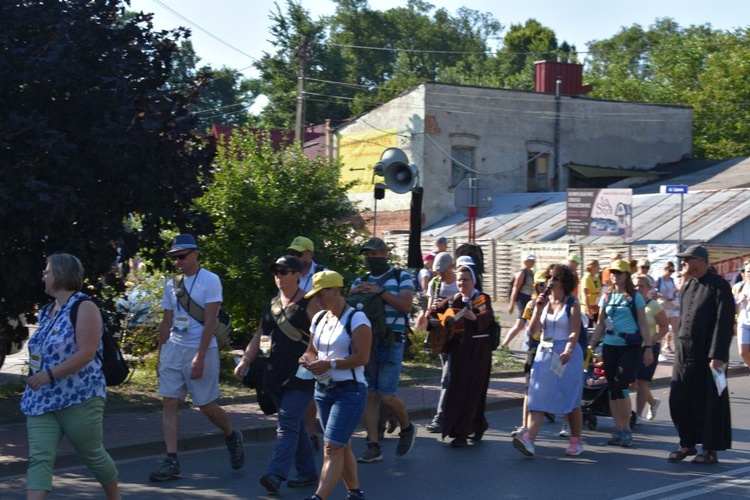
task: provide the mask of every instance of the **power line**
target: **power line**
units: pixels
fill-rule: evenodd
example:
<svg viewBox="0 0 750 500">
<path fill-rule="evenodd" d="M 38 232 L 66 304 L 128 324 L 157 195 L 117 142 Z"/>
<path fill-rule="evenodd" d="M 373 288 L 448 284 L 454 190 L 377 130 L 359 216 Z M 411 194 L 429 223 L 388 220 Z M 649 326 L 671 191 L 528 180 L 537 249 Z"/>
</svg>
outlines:
<svg viewBox="0 0 750 500">
<path fill-rule="evenodd" d="M 210 32 L 170 7 L 161 0 L 151 0 L 155 3 L 179 18 L 188 23 L 200 31 L 226 46 L 233 50 L 249 58 L 255 62 L 259 62 L 256 58 L 236 47 Z"/>
</svg>

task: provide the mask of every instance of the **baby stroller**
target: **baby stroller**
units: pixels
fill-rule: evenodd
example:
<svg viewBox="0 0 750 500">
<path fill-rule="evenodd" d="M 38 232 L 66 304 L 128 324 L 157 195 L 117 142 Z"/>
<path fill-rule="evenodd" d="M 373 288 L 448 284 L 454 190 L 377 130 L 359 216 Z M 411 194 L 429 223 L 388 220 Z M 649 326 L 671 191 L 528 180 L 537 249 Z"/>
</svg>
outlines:
<svg viewBox="0 0 750 500">
<path fill-rule="evenodd" d="M 586 359 L 588 368 L 584 373 L 584 383 L 582 393 L 581 406 L 583 418 L 583 423 L 591 430 L 596 430 L 598 422 L 597 416 L 609 417 L 613 416 L 610 409 L 608 387 L 604 370 L 600 361 L 600 357 L 594 352 L 589 349 Z M 631 411 L 630 427 L 634 428 L 636 417 L 636 412 Z"/>
</svg>

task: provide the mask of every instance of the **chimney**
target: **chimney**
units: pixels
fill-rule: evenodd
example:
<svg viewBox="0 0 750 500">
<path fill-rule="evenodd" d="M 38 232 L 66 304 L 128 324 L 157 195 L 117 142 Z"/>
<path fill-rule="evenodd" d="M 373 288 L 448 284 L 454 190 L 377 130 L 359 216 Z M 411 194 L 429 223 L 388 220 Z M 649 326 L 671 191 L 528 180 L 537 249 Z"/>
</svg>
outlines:
<svg viewBox="0 0 750 500">
<path fill-rule="evenodd" d="M 534 63 L 535 65 L 535 91 L 539 93 L 556 94 L 556 83 L 558 78 L 562 79 L 561 95 L 568 96 L 576 96 L 585 94 L 591 91 L 593 87 L 582 83 L 583 65 L 569 62 L 538 61 Z"/>
</svg>

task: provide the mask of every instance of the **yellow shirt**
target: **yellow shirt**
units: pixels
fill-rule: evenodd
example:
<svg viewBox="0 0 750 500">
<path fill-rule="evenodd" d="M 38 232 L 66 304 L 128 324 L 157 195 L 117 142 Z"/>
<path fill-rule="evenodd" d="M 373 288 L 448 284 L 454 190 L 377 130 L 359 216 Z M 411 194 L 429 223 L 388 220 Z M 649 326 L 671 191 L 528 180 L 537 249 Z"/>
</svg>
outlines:
<svg viewBox="0 0 750 500">
<path fill-rule="evenodd" d="M 601 282 L 599 278 L 588 272 L 584 274 L 581 284 L 581 308 L 582 314 L 588 314 L 587 302 L 593 305 L 597 304 L 601 288 Z M 584 293 L 587 297 L 583 296 Z"/>
</svg>

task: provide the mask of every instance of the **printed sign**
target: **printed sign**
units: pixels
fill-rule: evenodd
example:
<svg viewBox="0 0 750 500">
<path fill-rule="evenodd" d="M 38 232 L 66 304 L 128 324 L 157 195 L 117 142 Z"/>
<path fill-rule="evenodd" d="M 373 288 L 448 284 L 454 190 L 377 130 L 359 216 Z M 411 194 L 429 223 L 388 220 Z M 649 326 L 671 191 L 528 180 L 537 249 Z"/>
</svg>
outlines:
<svg viewBox="0 0 750 500">
<path fill-rule="evenodd" d="M 567 189 L 567 234 L 583 236 L 613 236 L 626 238 L 632 236 L 632 189 Z"/>
</svg>

